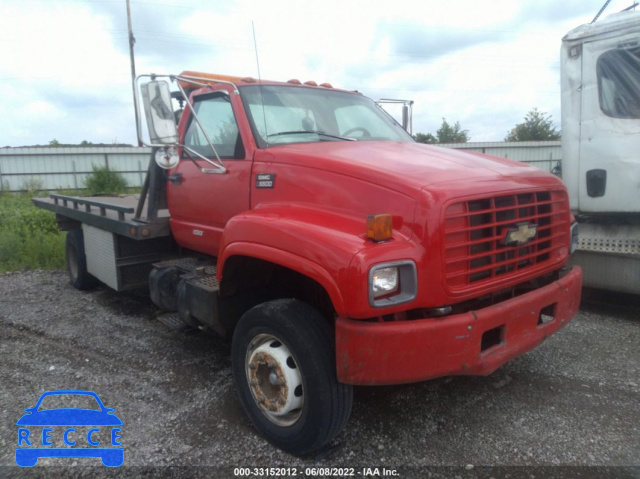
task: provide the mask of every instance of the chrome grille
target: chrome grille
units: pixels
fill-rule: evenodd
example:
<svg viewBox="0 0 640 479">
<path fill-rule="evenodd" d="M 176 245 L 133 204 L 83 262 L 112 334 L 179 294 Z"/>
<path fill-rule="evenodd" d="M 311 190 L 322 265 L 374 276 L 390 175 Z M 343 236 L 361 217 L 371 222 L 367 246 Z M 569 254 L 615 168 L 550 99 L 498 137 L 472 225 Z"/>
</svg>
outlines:
<svg viewBox="0 0 640 479">
<path fill-rule="evenodd" d="M 539 270 L 559 257 L 560 249 L 568 245 L 570 216 L 566 194 L 561 191 L 537 191 L 474 199 L 450 204 L 445 211 L 444 243 L 445 281 L 450 290 L 456 291 L 486 283 L 491 284 L 498 278 L 514 276 L 526 269 Z M 519 231 L 531 233 L 535 227 L 535 236 L 522 244 L 506 244 L 509 232 Z"/>
</svg>

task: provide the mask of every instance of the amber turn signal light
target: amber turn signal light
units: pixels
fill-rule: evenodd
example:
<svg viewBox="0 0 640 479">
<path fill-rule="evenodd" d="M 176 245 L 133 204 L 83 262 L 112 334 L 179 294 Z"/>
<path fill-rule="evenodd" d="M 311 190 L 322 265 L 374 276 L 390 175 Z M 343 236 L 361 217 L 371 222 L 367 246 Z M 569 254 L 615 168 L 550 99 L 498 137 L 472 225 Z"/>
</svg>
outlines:
<svg viewBox="0 0 640 479">
<path fill-rule="evenodd" d="M 393 234 L 392 217 L 390 214 L 380 214 L 376 215 L 369 215 L 367 218 L 367 238 L 375 242 L 379 242 L 391 239 Z"/>
</svg>

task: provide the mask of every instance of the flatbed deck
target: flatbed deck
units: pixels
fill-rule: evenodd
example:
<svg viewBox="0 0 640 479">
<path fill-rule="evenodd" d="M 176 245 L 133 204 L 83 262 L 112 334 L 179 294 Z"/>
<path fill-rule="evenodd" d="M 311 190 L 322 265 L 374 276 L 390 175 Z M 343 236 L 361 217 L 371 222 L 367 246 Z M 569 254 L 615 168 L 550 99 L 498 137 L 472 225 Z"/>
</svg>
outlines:
<svg viewBox="0 0 640 479">
<path fill-rule="evenodd" d="M 83 197 L 52 194 L 49 198 L 32 198 L 33 203 L 38 207 L 54 212 L 59 217 L 63 217 L 107 231 L 127 237 L 141 240 L 166 236 L 170 235 L 169 221 L 170 215 L 167 209 L 158 209 L 157 218 L 149 219 L 142 217 L 136 218 L 136 209 L 140 199 L 140 195 L 115 196 L 97 196 Z"/>
</svg>

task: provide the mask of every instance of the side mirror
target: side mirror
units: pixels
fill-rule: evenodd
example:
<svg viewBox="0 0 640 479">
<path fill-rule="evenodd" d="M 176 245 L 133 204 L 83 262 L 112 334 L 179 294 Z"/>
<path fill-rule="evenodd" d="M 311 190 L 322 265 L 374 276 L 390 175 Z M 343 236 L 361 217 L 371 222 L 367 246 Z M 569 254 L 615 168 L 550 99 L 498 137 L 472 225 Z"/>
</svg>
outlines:
<svg viewBox="0 0 640 479">
<path fill-rule="evenodd" d="M 172 109 L 171 96 L 170 88 L 168 82 L 154 80 L 140 85 L 146 119 L 149 131 L 149 135 L 151 144 L 171 145 L 178 143 L 178 133 Z"/>
</svg>

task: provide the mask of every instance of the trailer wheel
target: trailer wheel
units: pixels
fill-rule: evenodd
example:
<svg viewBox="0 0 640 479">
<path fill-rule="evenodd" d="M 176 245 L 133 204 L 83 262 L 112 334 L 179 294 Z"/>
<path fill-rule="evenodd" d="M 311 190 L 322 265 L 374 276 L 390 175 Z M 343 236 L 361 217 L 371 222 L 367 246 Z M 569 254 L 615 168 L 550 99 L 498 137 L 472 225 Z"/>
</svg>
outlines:
<svg viewBox="0 0 640 479">
<path fill-rule="evenodd" d="M 86 259 L 84 247 L 83 232 L 81 229 L 74 229 L 67 232 L 66 243 L 65 249 L 66 253 L 67 266 L 71 283 L 77 290 L 87 290 L 96 287 L 100 282 L 87 271 Z"/>
<path fill-rule="evenodd" d="M 318 450 L 335 438 L 347 422 L 351 412 L 353 397 L 352 386 L 338 383 L 336 375 L 334 336 L 329 325 L 320 313 L 305 303 L 292 299 L 273 301 L 256 306 L 243 315 L 234 332 L 232 344 L 232 367 L 234 379 L 242 405 L 256 428 L 272 443 L 286 452 L 297 455 L 304 455 Z"/>
</svg>

